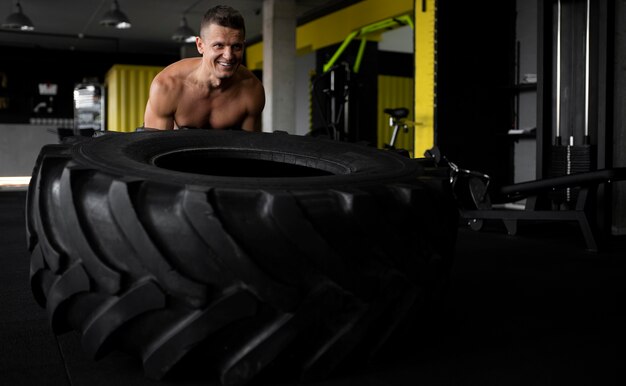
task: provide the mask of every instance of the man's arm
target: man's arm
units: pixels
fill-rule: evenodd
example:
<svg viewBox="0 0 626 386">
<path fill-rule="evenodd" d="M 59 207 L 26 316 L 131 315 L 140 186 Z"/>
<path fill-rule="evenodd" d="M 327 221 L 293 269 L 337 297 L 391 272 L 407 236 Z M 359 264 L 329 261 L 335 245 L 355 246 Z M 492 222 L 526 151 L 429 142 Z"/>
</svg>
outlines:
<svg viewBox="0 0 626 386">
<path fill-rule="evenodd" d="M 260 132 L 262 129 L 262 114 L 265 104 L 265 96 L 264 89 L 261 83 L 259 81 L 253 89 L 253 92 L 251 93 L 250 106 L 248 110 L 248 114 L 244 120 L 242 124 L 242 129 L 245 131 L 256 132 Z"/>
<path fill-rule="evenodd" d="M 171 97 L 174 92 L 171 92 L 172 87 L 162 80 L 158 75 L 153 81 L 150 88 L 149 98 L 145 108 L 144 121 L 144 127 L 162 130 L 173 130 L 175 126 L 174 117 L 176 103 Z"/>
<path fill-rule="evenodd" d="M 260 132 L 262 129 L 262 118 L 261 114 L 257 115 L 248 115 L 245 119 L 242 125 L 242 130 L 250 132 Z"/>
</svg>

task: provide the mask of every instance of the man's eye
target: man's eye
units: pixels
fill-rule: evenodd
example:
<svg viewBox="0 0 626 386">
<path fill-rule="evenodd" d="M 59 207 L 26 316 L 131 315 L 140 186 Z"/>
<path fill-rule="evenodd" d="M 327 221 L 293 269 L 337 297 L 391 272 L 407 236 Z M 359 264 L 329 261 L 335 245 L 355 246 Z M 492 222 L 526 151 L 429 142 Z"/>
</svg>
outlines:
<svg viewBox="0 0 626 386">
<path fill-rule="evenodd" d="M 218 49 L 219 49 L 223 48 L 223 44 L 215 44 L 214 47 Z"/>
<path fill-rule="evenodd" d="M 233 50 L 237 50 L 237 51 L 241 50 L 243 46 L 239 44 L 236 44 L 232 46 Z"/>
</svg>

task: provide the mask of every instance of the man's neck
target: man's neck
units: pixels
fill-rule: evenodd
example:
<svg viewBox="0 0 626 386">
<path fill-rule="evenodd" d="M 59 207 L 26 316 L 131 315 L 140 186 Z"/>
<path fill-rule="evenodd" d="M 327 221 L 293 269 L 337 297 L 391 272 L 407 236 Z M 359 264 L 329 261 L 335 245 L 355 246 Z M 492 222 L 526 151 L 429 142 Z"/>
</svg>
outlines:
<svg viewBox="0 0 626 386">
<path fill-rule="evenodd" d="M 232 83 L 232 79 L 230 78 L 218 78 L 214 76 L 210 76 L 207 83 L 210 90 L 225 89 Z"/>
<path fill-rule="evenodd" d="M 199 72 L 199 80 L 208 87 L 209 90 L 224 90 L 230 87 L 234 83 L 234 79 L 239 75 L 237 70 L 231 77 L 225 78 L 221 78 L 217 77 L 214 73 L 205 69 L 201 69 Z M 203 71 L 206 75 L 202 75 Z"/>
</svg>

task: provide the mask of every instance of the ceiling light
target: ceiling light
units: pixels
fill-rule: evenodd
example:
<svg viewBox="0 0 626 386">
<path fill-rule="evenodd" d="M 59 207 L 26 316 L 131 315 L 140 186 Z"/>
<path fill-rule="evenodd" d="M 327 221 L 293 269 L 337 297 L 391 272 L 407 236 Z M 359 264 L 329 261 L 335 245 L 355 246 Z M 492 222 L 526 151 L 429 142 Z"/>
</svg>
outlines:
<svg viewBox="0 0 626 386">
<path fill-rule="evenodd" d="M 12 29 L 16 29 L 24 31 L 30 31 L 34 30 L 34 26 L 31 20 L 23 13 L 21 5 L 19 0 L 15 3 L 16 12 L 10 14 L 2 25 L 2 28 Z"/>
<path fill-rule="evenodd" d="M 111 9 L 107 12 L 104 15 L 100 21 L 100 24 L 107 27 L 114 27 L 118 29 L 127 29 L 131 27 L 131 24 L 127 16 L 121 11 L 119 9 L 118 1 L 114 0 Z"/>
<path fill-rule="evenodd" d="M 182 42 L 190 43 L 195 42 L 196 36 L 195 31 L 188 26 L 186 18 L 183 16 L 180 23 L 179 27 L 177 28 L 172 36 L 173 41 Z"/>
</svg>

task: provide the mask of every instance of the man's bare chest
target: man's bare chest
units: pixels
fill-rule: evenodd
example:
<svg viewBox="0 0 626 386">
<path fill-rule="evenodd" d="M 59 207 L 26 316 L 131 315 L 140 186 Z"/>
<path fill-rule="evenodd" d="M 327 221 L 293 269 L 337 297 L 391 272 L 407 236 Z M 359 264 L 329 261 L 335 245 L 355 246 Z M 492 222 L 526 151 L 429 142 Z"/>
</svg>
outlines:
<svg viewBox="0 0 626 386">
<path fill-rule="evenodd" d="M 225 93 L 214 95 L 196 95 L 192 94 L 184 95 L 179 99 L 175 115 L 176 124 L 180 127 L 185 126 L 203 128 L 212 128 L 219 129 L 240 126 L 245 118 L 246 114 L 246 110 L 245 105 L 236 93 Z"/>
</svg>

